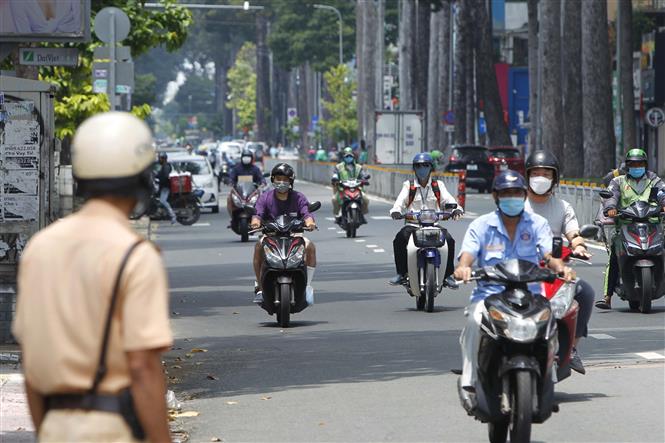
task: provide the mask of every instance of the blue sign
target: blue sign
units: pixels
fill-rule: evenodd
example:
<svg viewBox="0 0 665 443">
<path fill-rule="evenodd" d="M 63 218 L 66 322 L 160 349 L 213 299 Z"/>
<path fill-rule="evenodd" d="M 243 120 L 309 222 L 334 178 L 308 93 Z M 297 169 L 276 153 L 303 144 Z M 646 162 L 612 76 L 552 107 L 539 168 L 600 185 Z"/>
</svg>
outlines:
<svg viewBox="0 0 665 443">
<path fill-rule="evenodd" d="M 444 114 L 444 122 L 449 125 L 454 125 L 455 123 L 455 118 L 454 111 L 450 110 Z"/>
<path fill-rule="evenodd" d="M 479 135 L 485 135 L 487 132 L 486 121 L 484 117 L 479 117 L 478 122 L 478 131 Z"/>
</svg>

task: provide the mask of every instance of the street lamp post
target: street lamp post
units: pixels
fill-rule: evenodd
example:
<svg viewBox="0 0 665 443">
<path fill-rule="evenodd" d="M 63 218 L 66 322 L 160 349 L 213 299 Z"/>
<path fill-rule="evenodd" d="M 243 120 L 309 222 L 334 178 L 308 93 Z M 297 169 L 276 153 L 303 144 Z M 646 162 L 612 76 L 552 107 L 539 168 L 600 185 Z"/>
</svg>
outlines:
<svg viewBox="0 0 665 443">
<path fill-rule="evenodd" d="M 319 9 L 331 10 L 336 13 L 338 17 L 339 29 L 339 65 L 343 64 L 343 26 L 342 15 L 340 11 L 336 8 L 332 6 L 328 5 L 318 4 L 313 4 L 314 8 Z"/>
<path fill-rule="evenodd" d="M 194 4 L 178 3 L 175 5 L 185 7 L 189 9 L 206 9 L 210 10 L 217 9 L 239 9 L 247 11 L 248 10 L 263 10 L 265 6 L 250 6 L 249 1 L 245 1 L 242 5 L 226 5 L 204 4 Z M 161 3 L 145 3 L 143 7 L 150 8 L 165 8 L 166 6 Z"/>
</svg>

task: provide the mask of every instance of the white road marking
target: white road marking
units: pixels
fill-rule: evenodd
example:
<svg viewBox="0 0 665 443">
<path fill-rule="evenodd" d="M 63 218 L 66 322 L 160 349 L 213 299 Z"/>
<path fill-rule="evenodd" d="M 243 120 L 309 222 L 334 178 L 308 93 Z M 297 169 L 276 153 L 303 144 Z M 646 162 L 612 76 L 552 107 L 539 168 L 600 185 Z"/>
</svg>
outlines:
<svg viewBox="0 0 665 443">
<path fill-rule="evenodd" d="M 589 336 L 590 337 L 601 340 L 614 339 L 616 339 L 616 337 L 607 334 L 601 333 L 599 334 L 588 334 Z"/>
<path fill-rule="evenodd" d="M 594 249 L 594 250 L 605 251 L 606 253 L 606 249 L 604 246 L 598 245 L 588 242 L 584 243 L 586 244 L 587 248 Z"/>
<path fill-rule="evenodd" d="M 636 353 L 636 355 L 648 360 L 665 359 L 665 355 L 654 352 L 643 352 L 641 353 Z"/>
<path fill-rule="evenodd" d="M 325 219 L 329 221 L 333 221 L 336 219 L 333 217 L 326 217 Z"/>
<path fill-rule="evenodd" d="M 390 220 L 393 218 L 389 216 L 372 216 L 370 217 L 374 220 Z"/>
<path fill-rule="evenodd" d="M 479 215 L 480 214 L 470 211 L 465 211 L 465 215 L 467 215 L 471 217 L 478 217 Z"/>
<path fill-rule="evenodd" d="M 371 245 L 369 244 L 365 246 L 368 248 L 376 248 L 379 246 L 377 245 L 371 244 Z"/>
<path fill-rule="evenodd" d="M 338 228 L 334 227 L 329 227 L 328 230 L 335 230 Z"/>
<path fill-rule="evenodd" d="M 208 227 L 212 225 L 209 223 L 197 223 L 190 225 L 193 227 Z"/>
<path fill-rule="evenodd" d="M 374 252 L 377 253 L 382 253 L 386 251 L 383 249 L 374 249 Z"/>
<path fill-rule="evenodd" d="M 343 231 L 337 231 L 337 234 L 344 234 L 347 232 Z"/>
<path fill-rule="evenodd" d="M 357 240 L 353 240 L 358 243 L 362 243 L 366 241 L 367 240 L 361 239 L 355 239 Z"/>
</svg>

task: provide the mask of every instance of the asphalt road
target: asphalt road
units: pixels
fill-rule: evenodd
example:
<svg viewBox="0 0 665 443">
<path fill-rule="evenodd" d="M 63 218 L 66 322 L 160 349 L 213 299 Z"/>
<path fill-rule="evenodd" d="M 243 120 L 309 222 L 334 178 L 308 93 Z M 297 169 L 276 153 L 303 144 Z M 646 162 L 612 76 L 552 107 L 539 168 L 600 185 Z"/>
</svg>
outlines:
<svg viewBox="0 0 665 443">
<path fill-rule="evenodd" d="M 377 201 L 371 203 L 370 223 L 360 229 L 358 239 L 346 239 L 331 221 L 330 189 L 300 182 L 296 188 L 324 204 L 316 219 L 321 230 L 308 235 L 317 245 L 319 263 L 314 279 L 315 305 L 292 317 L 292 327 L 283 331 L 263 310 L 251 303 L 254 276 L 251 268 L 252 244 L 242 244 L 230 230 L 224 204 L 219 214 L 204 214 L 198 224 L 191 227 L 158 225 L 155 236 L 167 263 L 171 287 L 171 306 L 176 344 L 166 359 L 171 385 L 186 411 L 196 411 L 199 416 L 178 419 L 177 425 L 188 432 L 192 441 L 323 441 L 487 441 L 486 426 L 467 416 L 457 399 L 456 376 L 449 370 L 462 367 L 458 338 L 464 323 L 463 311 L 472 286 L 455 291 L 445 290 L 437 299 L 435 313 L 416 312 L 415 303 L 402 288 L 389 287 L 385 281 L 393 276 L 392 238 L 401 225 L 387 218 L 388 203 Z M 662 298 L 655 303 L 652 315 L 629 313 L 627 303 L 616 299 L 614 311 L 593 311 L 590 336 L 578 347 L 588 368 L 585 376 L 575 374 L 555 387 L 562 410 L 545 423 L 533 426 L 533 441 L 665 441 L 665 304 Z M 467 201 L 467 218 L 446 224 L 459 245 L 470 220 L 494 207 L 488 196 L 470 194 Z M 606 254 L 596 249 L 593 266 L 577 267 L 579 275 L 591 282 L 600 298 Z"/>
</svg>

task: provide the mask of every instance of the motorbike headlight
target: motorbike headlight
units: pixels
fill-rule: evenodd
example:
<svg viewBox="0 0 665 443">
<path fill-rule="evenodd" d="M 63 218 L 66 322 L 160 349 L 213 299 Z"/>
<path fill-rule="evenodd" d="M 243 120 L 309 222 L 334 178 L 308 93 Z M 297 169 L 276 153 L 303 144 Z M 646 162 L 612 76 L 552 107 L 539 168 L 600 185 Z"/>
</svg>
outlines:
<svg viewBox="0 0 665 443">
<path fill-rule="evenodd" d="M 300 266 L 303 260 L 305 249 L 305 245 L 300 245 L 288 256 L 286 267 L 289 268 L 294 268 Z"/>
<path fill-rule="evenodd" d="M 536 338 L 538 331 L 538 326 L 536 322 L 533 318 L 523 319 L 516 317 L 506 317 L 509 319 L 508 323 L 504 329 L 504 335 L 512 340 L 523 343 L 532 341 Z"/>
<path fill-rule="evenodd" d="M 572 283 L 564 283 L 556 294 L 550 301 L 550 305 L 552 313 L 556 319 L 561 319 L 565 314 L 568 310 L 574 298 L 575 290 L 575 285 Z"/>
<path fill-rule="evenodd" d="M 239 207 L 243 207 L 244 204 L 242 200 L 237 194 L 233 193 L 231 193 L 232 200 L 235 206 Z"/>
<path fill-rule="evenodd" d="M 249 202 L 249 203 L 253 205 L 256 204 L 257 200 L 258 200 L 259 196 L 258 194 L 254 194 L 254 195 L 250 197 Z"/>
<path fill-rule="evenodd" d="M 274 253 L 269 247 L 264 245 L 264 254 L 267 262 L 269 266 L 277 268 L 283 268 L 283 262 L 280 256 L 279 255 Z"/>
</svg>

